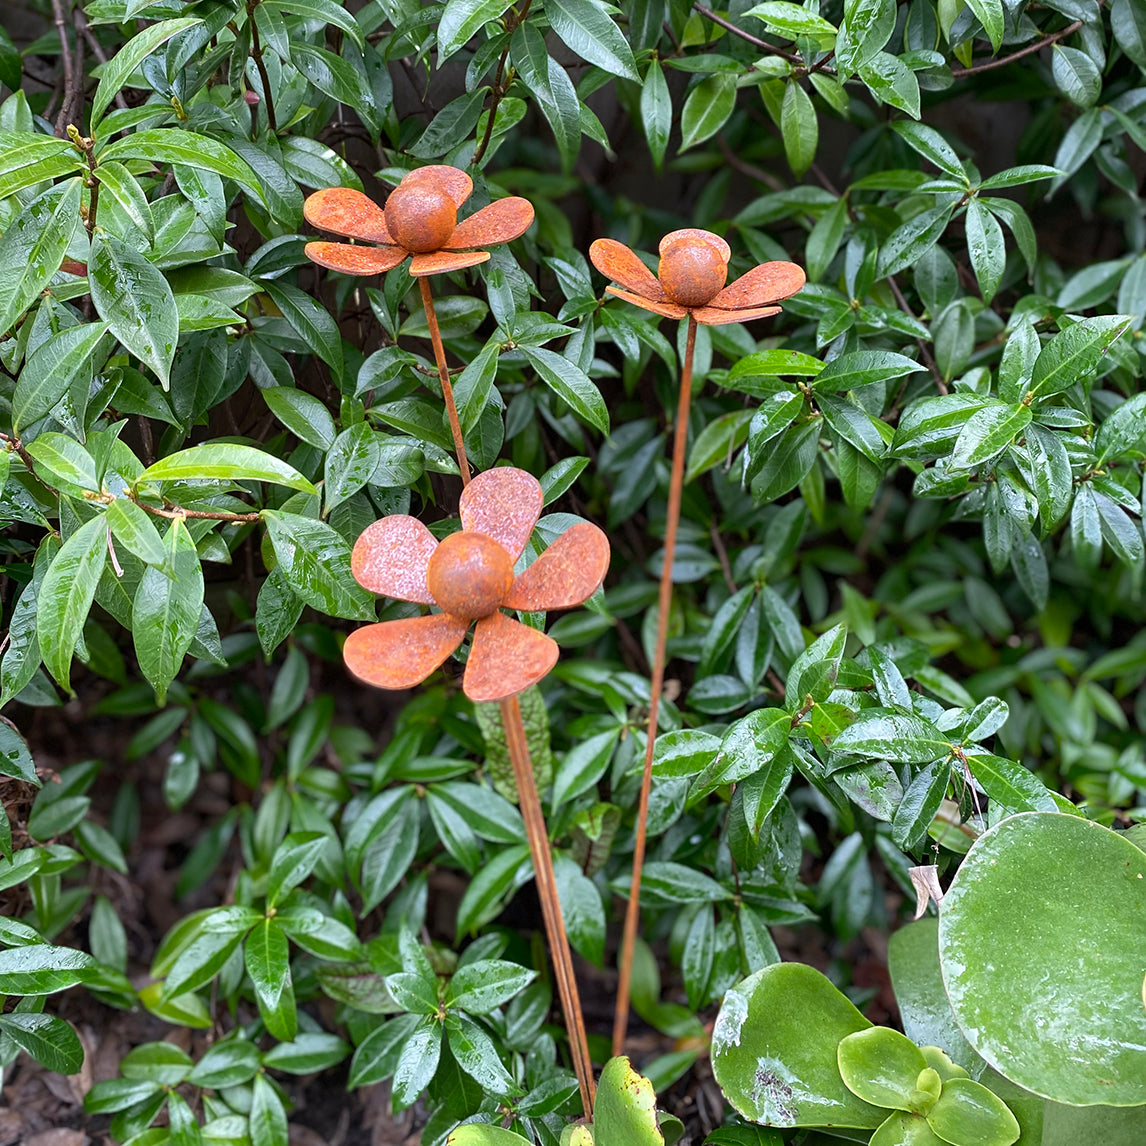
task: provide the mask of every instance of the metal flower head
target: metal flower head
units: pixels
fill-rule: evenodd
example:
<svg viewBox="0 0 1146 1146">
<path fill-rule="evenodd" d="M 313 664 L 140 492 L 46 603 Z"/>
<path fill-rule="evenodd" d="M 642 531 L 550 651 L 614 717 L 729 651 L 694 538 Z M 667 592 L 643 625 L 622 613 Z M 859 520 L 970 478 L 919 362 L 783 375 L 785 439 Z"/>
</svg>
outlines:
<svg viewBox="0 0 1146 1146">
<path fill-rule="evenodd" d="M 431 165 L 410 171 L 390 194 L 383 209 L 358 190 L 331 187 L 311 194 L 304 203 L 304 216 L 315 228 L 376 245 L 370 246 L 328 242 L 310 242 L 304 249 L 308 258 L 320 265 L 346 274 L 371 275 L 391 270 L 410 256 L 410 274 L 418 277 L 464 269 L 490 259 L 487 247 L 509 242 L 523 235 L 534 219 L 533 205 L 521 197 L 510 197 L 493 202 L 459 223 L 456 214 L 474 190 L 471 178 L 463 171 L 446 165 Z"/>
<path fill-rule="evenodd" d="M 724 239 L 705 230 L 690 228 L 672 232 L 660 241 L 658 275 L 654 276 L 637 255 L 622 243 L 609 239 L 598 239 L 590 246 L 590 258 L 599 271 L 617 285 L 607 287 L 608 292 L 631 303 L 665 317 L 680 319 L 690 315 L 701 325 L 722 325 L 765 317 L 781 310 L 775 303 L 800 291 L 807 279 L 801 267 L 789 262 L 762 263 L 726 287 L 730 249 Z"/>
<path fill-rule="evenodd" d="M 440 608 L 442 612 L 366 626 L 350 634 L 342 651 L 349 670 L 362 681 L 384 689 L 406 689 L 421 683 L 459 647 L 473 621 L 477 624 L 463 679 L 463 691 L 472 701 L 497 701 L 516 694 L 541 680 L 557 662 L 558 646 L 549 636 L 501 613 L 502 608 L 533 612 L 575 607 L 587 600 L 603 581 L 609 562 L 609 544 L 603 532 L 591 523 L 579 523 L 566 531 L 518 577 L 513 565 L 524 550 L 543 505 L 542 490 L 535 477 L 515 468 L 496 468 L 476 476 L 462 492 L 458 509 L 463 529 L 439 542 L 420 521 L 408 515 L 391 515 L 366 528 L 352 552 L 352 570 L 360 585 L 378 594 Z"/>
</svg>

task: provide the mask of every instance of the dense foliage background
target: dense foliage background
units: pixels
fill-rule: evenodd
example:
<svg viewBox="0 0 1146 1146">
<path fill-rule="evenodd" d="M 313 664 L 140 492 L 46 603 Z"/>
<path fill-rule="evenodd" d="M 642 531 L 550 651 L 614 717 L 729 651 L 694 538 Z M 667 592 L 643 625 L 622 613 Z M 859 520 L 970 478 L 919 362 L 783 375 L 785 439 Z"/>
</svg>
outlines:
<svg viewBox="0 0 1146 1146">
<path fill-rule="evenodd" d="M 447 532 L 459 491 L 423 310 L 406 267 L 363 281 L 321 271 L 304 258 L 303 196 L 328 185 L 363 188 L 379 201 L 411 166 L 449 162 L 474 176 L 473 207 L 510 192 L 535 204 L 536 225 L 483 266 L 434 285 L 471 459 L 479 470 L 506 460 L 540 477 L 548 500 L 533 552 L 579 516 L 609 529 L 614 563 L 602 595 L 549 625 L 567 655 L 525 707 L 592 1034 L 606 1058 L 618 921 L 628 885 L 668 474 L 666 438 L 684 333 L 607 295 L 584 253 L 603 234 L 649 252 L 675 226 L 706 227 L 728 238 L 735 274 L 764 259 L 795 259 L 810 283 L 774 320 L 700 331 L 666 700 L 657 755 L 631 1053 L 697 1144 L 731 1117 L 706 1061 L 712 1015 L 731 985 L 781 955 L 821 967 L 878 1021 L 896 1021 L 884 966 L 887 936 L 915 903 L 908 867 L 934 862 L 944 883 L 982 828 L 1012 811 L 1070 809 L 1121 827 L 1146 811 L 1146 633 L 1142 629 L 1144 415 L 1146 12 L 1138 0 L 741 2 L 717 11 L 672 0 L 458 0 L 340 6 L 330 0 L 56 0 L 5 7 L 0 34 L 0 451 L 4 625 L 0 735 L 0 987 L 12 1000 L 0 1022 L 9 1141 L 70 1124 L 135 1143 L 253 1142 L 320 1142 L 438 1142 L 475 1114 L 553 1144 L 577 1094 L 551 1004 L 523 830 L 497 720 L 461 697 L 454 664 L 410 697 L 363 690 L 341 668 L 339 638 L 358 623 L 410 609 L 366 594 L 349 574 L 349 546 L 379 515 L 406 511 Z"/>
</svg>

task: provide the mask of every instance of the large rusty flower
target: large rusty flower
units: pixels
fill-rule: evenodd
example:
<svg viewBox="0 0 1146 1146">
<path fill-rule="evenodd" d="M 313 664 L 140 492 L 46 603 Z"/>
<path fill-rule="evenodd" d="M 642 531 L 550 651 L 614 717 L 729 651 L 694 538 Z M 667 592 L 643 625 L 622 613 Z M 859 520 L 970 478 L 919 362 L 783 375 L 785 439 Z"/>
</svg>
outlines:
<svg viewBox="0 0 1146 1146">
<path fill-rule="evenodd" d="M 517 578 L 513 566 L 527 544 L 542 507 L 542 490 L 536 478 L 516 468 L 497 468 L 478 475 L 463 490 L 458 507 L 463 529 L 439 542 L 421 522 L 409 515 L 392 515 L 375 522 L 360 535 L 352 554 L 352 569 L 361 586 L 381 595 L 440 608 L 442 612 L 366 626 L 350 634 L 344 646 L 344 660 L 353 674 L 365 682 L 384 689 L 406 689 L 421 683 L 461 645 L 471 623 L 477 621 L 463 680 L 463 691 L 473 701 L 495 701 L 517 694 L 542 679 L 556 663 L 559 647 L 549 636 L 502 613 L 501 608 L 533 612 L 570 608 L 582 604 L 601 585 L 609 564 L 609 544 L 603 532 L 591 523 L 580 523 L 567 530 Z"/>
<path fill-rule="evenodd" d="M 691 315 L 699 325 L 721 325 L 761 318 L 778 312 L 781 308 L 773 304 L 798 292 L 807 280 L 802 268 L 791 262 L 762 263 L 726 287 L 730 249 L 725 240 L 706 230 L 690 228 L 672 232 L 659 242 L 659 273 L 655 276 L 632 250 L 616 240 L 598 239 L 590 246 L 590 258 L 598 270 L 615 284 L 607 287 L 608 292 L 633 304 L 666 317 L 678 319 Z"/>
<path fill-rule="evenodd" d="M 310 195 L 304 203 L 304 218 L 316 228 L 378 246 L 317 241 L 306 244 L 305 255 L 314 262 L 329 269 L 353 275 L 373 275 L 391 270 L 410 256 L 410 274 L 419 277 L 467 268 L 489 260 L 490 252 L 482 248 L 509 242 L 523 235 L 534 219 L 533 206 L 520 196 L 497 200 L 458 223 L 456 214 L 472 193 L 473 182 L 465 172 L 446 165 L 431 165 L 410 171 L 390 194 L 383 209 L 362 193 L 348 188 L 329 188 Z"/>
</svg>

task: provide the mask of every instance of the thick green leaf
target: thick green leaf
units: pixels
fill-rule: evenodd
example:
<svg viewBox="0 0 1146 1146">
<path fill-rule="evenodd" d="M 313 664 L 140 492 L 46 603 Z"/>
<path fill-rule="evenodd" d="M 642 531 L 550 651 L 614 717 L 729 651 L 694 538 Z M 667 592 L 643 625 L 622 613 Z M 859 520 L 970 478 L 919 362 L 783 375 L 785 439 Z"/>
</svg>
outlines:
<svg viewBox="0 0 1146 1146">
<path fill-rule="evenodd" d="M 167 163 L 210 172 L 237 183 L 261 201 L 264 194 L 260 179 L 248 162 L 228 146 L 209 136 L 174 128 L 156 128 L 136 132 L 116 140 L 100 153 L 100 161 L 140 159 L 158 164 Z"/>
<path fill-rule="evenodd" d="M 905 1033 L 919 1046 L 938 1046 L 955 1062 L 977 1078 L 986 1066 L 972 1048 L 959 1028 L 945 993 L 939 958 L 937 917 L 927 917 L 905 925 L 891 934 L 888 949 L 888 965 Z"/>
<path fill-rule="evenodd" d="M 796 176 L 803 176 L 814 160 L 818 144 L 818 118 L 810 97 L 796 79 L 787 81 L 781 106 L 780 127 L 786 155 L 789 165 Z"/>
<path fill-rule="evenodd" d="M 134 597 L 132 616 L 133 641 L 141 672 L 155 690 L 157 703 L 163 705 L 166 700 L 167 689 L 177 674 L 198 630 L 204 598 L 204 579 L 198 552 L 184 522 L 177 519 L 170 523 L 164 542 L 166 560 L 163 566 L 149 564 L 144 570 Z"/>
<path fill-rule="evenodd" d="M 336 531 L 324 523 L 292 513 L 267 510 L 263 515 L 278 564 L 288 586 L 302 601 L 329 615 L 351 619 L 373 619 L 375 598 L 357 583 L 350 570 L 350 546 Z"/>
<path fill-rule="evenodd" d="M 1106 351 L 1128 328 L 1132 320 L 1131 316 L 1109 315 L 1084 319 L 1060 331 L 1044 345 L 1034 365 L 1031 385 L 1031 389 L 1038 397 L 1043 398 L 1062 391 L 1078 382 L 1083 381 L 1095 370 Z"/>
<path fill-rule="evenodd" d="M 663 1146 L 664 1140 L 658 1125 L 656 1106 L 656 1094 L 651 1082 L 636 1071 L 627 1057 L 619 1056 L 609 1060 L 601 1072 L 594 1109 L 593 1141 L 600 1146 L 620 1145 L 633 1146 Z"/>
<path fill-rule="evenodd" d="M 92 134 L 116 95 L 124 86 L 135 70 L 161 45 L 180 32 L 201 23 L 201 17 L 182 17 L 153 24 L 129 38 L 123 48 L 104 66 L 99 84 L 93 97 L 90 119 Z"/>
<path fill-rule="evenodd" d="M 898 762 L 926 762 L 950 755 L 951 740 L 930 722 L 918 716 L 893 713 L 878 713 L 870 715 L 864 714 L 856 722 L 841 730 L 832 743 L 832 747 L 835 751 Z"/>
<path fill-rule="evenodd" d="M 109 326 L 105 323 L 89 323 L 68 327 L 40 344 L 30 356 L 19 376 L 12 400 L 13 424 L 15 429 L 30 425 L 54 409 L 57 403 L 78 384 L 87 389 L 96 361 L 96 351 Z"/>
<path fill-rule="evenodd" d="M 172 291 L 163 275 L 137 251 L 100 228 L 93 237 L 89 276 L 92 300 L 98 313 L 121 343 L 157 375 L 164 389 L 168 388 L 179 331 L 179 320 Z"/>
<path fill-rule="evenodd" d="M 927 1062 L 919 1048 L 905 1035 L 885 1027 L 872 1027 L 846 1036 L 839 1044 L 837 1055 L 841 1077 L 852 1093 L 869 1103 L 878 1107 L 911 1111 L 918 1077 L 927 1067 Z"/>
<path fill-rule="evenodd" d="M 70 948 L 38 943 L 0 951 L 0 993 L 19 996 L 39 996 L 55 993 L 82 982 L 96 965 L 92 957 L 83 952 Z"/>
<path fill-rule="evenodd" d="M 633 81 L 640 80 L 629 44 L 601 0 L 545 0 L 545 13 L 553 30 L 577 56 L 600 67 L 606 72 Z"/>
<path fill-rule="evenodd" d="M 737 90 L 734 76 L 726 71 L 708 77 L 691 89 L 685 101 L 681 116 L 681 151 L 709 139 L 721 129 L 730 117 L 735 107 Z"/>
<path fill-rule="evenodd" d="M 982 206 L 978 199 L 971 199 L 968 204 L 965 225 L 968 252 L 984 301 L 990 303 L 998 289 L 1005 267 L 1006 253 L 1002 228 L 993 215 Z"/>
<path fill-rule="evenodd" d="M 0 1016 L 0 1032 L 8 1036 L 14 1043 L 49 1070 L 65 1075 L 78 1073 L 83 1063 L 84 1051 L 79 1039 L 72 1027 L 62 1019 L 51 1015 L 28 1013 L 11 1013 Z"/>
<path fill-rule="evenodd" d="M 144 471 L 137 480 L 137 485 L 150 482 L 189 481 L 215 479 L 232 482 L 249 481 L 268 482 L 312 493 L 317 492 L 313 484 L 291 466 L 270 454 L 253 447 L 232 443 L 210 443 L 185 449 L 160 460 Z"/>
<path fill-rule="evenodd" d="M 610 421 L 608 409 L 597 387 L 577 365 L 562 355 L 540 347 L 521 346 L 522 351 L 546 385 L 576 413 L 581 420 L 608 434 Z"/>
<path fill-rule="evenodd" d="M 37 633 L 45 667 L 65 690 L 71 691 L 69 680 L 72 655 L 83 630 L 107 556 L 108 525 L 100 514 L 82 525 L 67 539 L 47 570 L 37 600 Z"/>
<path fill-rule="evenodd" d="M 1146 946 L 1146 854 L 1115 832 L 1077 816 L 1035 812 L 1009 817 L 978 839 L 959 868 L 941 907 L 939 944 L 946 989 L 959 1024 L 978 1053 L 1010 1080 L 1050 1099 L 1076 1105 L 1133 1105 L 1146 1103 L 1146 1074 L 1143 1070 L 1146 1012 L 1142 1005 L 1142 953 Z"/>
<path fill-rule="evenodd" d="M 726 1098 L 744 1118 L 767 1126 L 829 1126 L 873 1129 L 882 1122 L 887 1112 L 858 1099 L 844 1084 L 837 1065 L 837 1048 L 844 1037 L 872 1026 L 823 974 L 803 964 L 779 963 L 764 968 L 726 992 L 712 1032 L 712 1058 L 714 1074 Z"/>
<path fill-rule="evenodd" d="M 973 413 L 959 435 L 950 459 L 950 466 L 969 469 L 980 466 L 992 460 L 1019 436 L 1032 420 L 1031 406 L 1019 403 L 1014 405 L 991 405 Z"/>
<path fill-rule="evenodd" d="M 56 274 L 80 224 L 79 212 L 81 188 L 79 179 L 71 179 L 44 192 L 27 205 L 5 229 L 0 241 L 0 335 L 9 330 Z"/>
</svg>

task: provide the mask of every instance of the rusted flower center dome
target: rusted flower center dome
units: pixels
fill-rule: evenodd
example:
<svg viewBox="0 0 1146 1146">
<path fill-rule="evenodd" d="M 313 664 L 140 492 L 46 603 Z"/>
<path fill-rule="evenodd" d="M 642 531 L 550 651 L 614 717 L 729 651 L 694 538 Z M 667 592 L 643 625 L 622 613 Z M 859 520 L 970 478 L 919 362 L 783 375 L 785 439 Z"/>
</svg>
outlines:
<svg viewBox="0 0 1146 1146">
<path fill-rule="evenodd" d="M 427 585 L 434 600 L 444 612 L 461 618 L 480 619 L 495 612 L 508 595 L 514 579 L 513 561 L 503 547 L 490 537 L 477 532 L 463 531 L 445 538 L 432 553 L 427 570 Z"/>
<path fill-rule="evenodd" d="M 457 221 L 457 205 L 446 192 L 427 179 L 403 182 L 388 197 L 384 210 L 387 229 L 397 245 L 414 254 L 428 253 L 439 250 L 452 237 Z"/>
<path fill-rule="evenodd" d="M 714 245 L 698 237 L 687 237 L 674 242 L 663 251 L 660 261 L 658 277 L 669 301 L 685 307 L 698 307 L 706 305 L 725 285 L 727 278 L 727 263 L 721 251 Z"/>
</svg>

